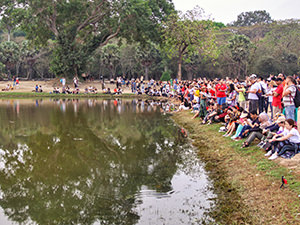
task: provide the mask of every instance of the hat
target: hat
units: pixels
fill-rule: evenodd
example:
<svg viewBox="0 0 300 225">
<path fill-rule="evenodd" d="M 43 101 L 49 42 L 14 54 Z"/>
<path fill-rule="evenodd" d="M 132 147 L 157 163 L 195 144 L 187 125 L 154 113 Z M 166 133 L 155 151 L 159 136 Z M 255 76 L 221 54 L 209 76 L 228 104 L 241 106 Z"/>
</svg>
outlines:
<svg viewBox="0 0 300 225">
<path fill-rule="evenodd" d="M 285 122 L 286 118 L 284 116 L 280 116 L 276 121 L 277 124 L 283 122 Z"/>
<path fill-rule="evenodd" d="M 252 74 L 250 77 L 250 79 L 256 79 L 257 77 L 257 75 L 256 74 Z"/>
<path fill-rule="evenodd" d="M 248 113 L 244 112 L 243 112 L 240 117 L 241 118 L 246 118 L 248 115 Z"/>
</svg>

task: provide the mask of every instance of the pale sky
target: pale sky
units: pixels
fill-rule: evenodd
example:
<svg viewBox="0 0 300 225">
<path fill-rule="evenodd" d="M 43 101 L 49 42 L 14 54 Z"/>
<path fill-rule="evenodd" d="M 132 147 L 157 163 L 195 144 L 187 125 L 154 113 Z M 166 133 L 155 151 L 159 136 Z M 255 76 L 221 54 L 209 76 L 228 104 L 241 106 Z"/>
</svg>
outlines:
<svg viewBox="0 0 300 225">
<path fill-rule="evenodd" d="M 300 19 L 300 0 L 173 0 L 176 10 L 184 11 L 193 9 L 197 5 L 198 5 L 205 10 L 206 15 L 210 15 L 216 22 L 222 22 L 226 24 L 236 20 L 238 15 L 243 12 L 259 10 L 265 10 L 270 13 L 271 17 L 276 20 L 281 20 L 295 18 Z"/>
</svg>

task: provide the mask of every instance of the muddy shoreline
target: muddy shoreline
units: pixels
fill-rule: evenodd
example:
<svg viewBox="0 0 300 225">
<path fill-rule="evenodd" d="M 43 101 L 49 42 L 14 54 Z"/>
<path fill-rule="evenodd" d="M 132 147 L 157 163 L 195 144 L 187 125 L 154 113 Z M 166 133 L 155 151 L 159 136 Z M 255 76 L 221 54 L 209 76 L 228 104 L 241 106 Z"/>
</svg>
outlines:
<svg viewBox="0 0 300 225">
<path fill-rule="evenodd" d="M 214 191 L 217 196 L 216 203 L 216 207 L 210 212 L 210 216 L 219 224 L 300 224 L 299 208 L 299 198 L 297 192 L 292 187 L 298 183 L 298 177 L 294 175 L 287 169 L 283 168 L 276 163 L 270 164 L 264 158 L 262 152 L 253 147 L 246 150 L 241 150 L 239 141 L 232 143 L 232 141 L 223 137 L 218 131 L 219 125 L 200 125 L 200 121 L 191 119 L 192 115 L 188 112 L 181 112 L 172 114 L 172 119 L 180 126 L 185 128 L 188 132 L 193 145 L 198 149 L 198 156 L 205 164 L 205 168 L 214 184 Z M 276 178 L 282 175 L 288 176 L 290 181 L 290 187 L 283 190 L 279 190 L 280 180 Z"/>
</svg>

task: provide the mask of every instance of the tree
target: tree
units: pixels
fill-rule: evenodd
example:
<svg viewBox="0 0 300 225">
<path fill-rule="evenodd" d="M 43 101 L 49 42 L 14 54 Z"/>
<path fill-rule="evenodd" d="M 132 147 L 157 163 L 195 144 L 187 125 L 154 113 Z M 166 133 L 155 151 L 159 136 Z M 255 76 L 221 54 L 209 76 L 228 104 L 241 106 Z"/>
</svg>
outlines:
<svg viewBox="0 0 300 225">
<path fill-rule="evenodd" d="M 130 79 L 133 75 L 138 64 L 138 59 L 137 55 L 138 47 L 137 43 L 126 44 L 126 43 L 122 45 L 120 49 L 120 64 L 121 72 L 124 77 L 126 76 Z"/>
<path fill-rule="evenodd" d="M 231 52 L 232 58 L 236 63 L 237 61 L 237 77 L 239 78 L 242 70 L 243 70 L 245 74 L 245 67 L 250 54 L 250 49 L 252 46 L 251 42 L 249 38 L 243 35 L 236 35 L 231 39 L 229 41 L 228 48 L 229 48 Z"/>
<path fill-rule="evenodd" d="M 157 47 L 152 43 L 149 43 L 145 46 L 140 46 L 139 49 L 138 53 L 139 55 L 139 60 L 142 66 L 144 67 L 145 71 L 145 80 L 149 80 L 149 67 L 154 63 L 156 59 L 159 55 L 159 51 Z"/>
<path fill-rule="evenodd" d="M 22 8 L 18 7 L 16 1 L 2 0 L 4 2 L 0 3 L 0 17 L 1 19 L 0 24 L 0 28 L 1 28 L 8 32 L 6 33 L 8 34 L 7 41 L 11 41 L 11 34 L 14 29 L 18 26 L 20 25 L 20 21 L 23 19 L 24 15 L 23 13 L 24 11 Z"/>
<path fill-rule="evenodd" d="M 232 26 L 252 26 L 252 25 L 265 23 L 266 24 L 272 23 L 273 21 L 269 13 L 264 10 L 258 10 L 256 11 L 244 12 L 238 15 L 237 20 L 238 21 L 233 22 Z"/>
<path fill-rule="evenodd" d="M 197 53 L 209 56 L 215 56 L 215 47 L 213 31 L 215 27 L 212 21 L 208 20 L 203 20 L 203 11 L 200 7 L 196 7 L 191 11 L 189 11 L 184 14 L 172 14 L 164 25 L 163 35 L 164 43 L 164 48 L 167 53 L 169 57 L 177 57 L 178 71 L 177 77 L 180 81 L 182 78 L 182 67 L 183 61 L 188 61 L 191 55 L 197 52 Z"/>
<path fill-rule="evenodd" d="M 102 48 L 101 55 L 100 54 L 102 64 L 107 68 L 109 69 L 110 73 L 110 79 L 115 78 L 117 66 L 119 65 L 120 61 L 120 51 L 119 47 L 115 44 L 108 44 Z"/>
<path fill-rule="evenodd" d="M 8 78 L 10 78 L 12 73 L 12 70 L 15 69 L 17 63 L 19 59 L 20 51 L 19 47 L 15 42 L 11 42 L 4 42 L 0 43 L 0 62 L 4 64 L 6 68 L 8 76 Z"/>
<path fill-rule="evenodd" d="M 35 44 L 46 45 L 49 39 L 53 39 L 55 45 L 51 67 L 52 71 L 56 74 L 63 74 L 68 77 L 84 72 L 86 63 L 89 58 L 95 51 L 98 47 L 105 46 L 112 39 L 118 36 L 123 36 L 128 39 L 140 41 L 147 39 L 151 39 L 158 40 L 160 36 L 158 29 L 161 23 L 173 10 L 173 3 L 169 0 L 154 1 L 148 0 L 116 0 L 112 1 L 94 0 L 90 1 L 84 0 L 66 0 L 60 1 L 50 0 L 35 0 L 29 1 L 21 0 L 17 0 L 28 16 L 24 21 L 23 27 L 28 39 L 32 40 Z"/>
</svg>

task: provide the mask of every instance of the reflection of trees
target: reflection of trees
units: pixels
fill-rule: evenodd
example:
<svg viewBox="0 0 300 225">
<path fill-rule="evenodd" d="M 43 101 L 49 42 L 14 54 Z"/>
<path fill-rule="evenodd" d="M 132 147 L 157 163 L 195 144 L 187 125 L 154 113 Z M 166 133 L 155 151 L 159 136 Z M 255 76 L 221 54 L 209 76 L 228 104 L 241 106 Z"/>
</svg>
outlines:
<svg viewBox="0 0 300 225">
<path fill-rule="evenodd" d="M 23 222 L 33 221 L 39 224 L 90 224 L 98 220 L 105 224 L 135 224 L 139 217 L 130 211 L 133 207 L 135 194 L 143 184 L 159 191 L 167 191 L 171 189 L 170 182 L 177 169 L 179 140 L 176 136 L 176 128 L 157 113 L 132 114 L 130 103 L 123 103 L 123 113 L 119 114 L 114 106 L 109 105 L 105 110 L 99 106 L 88 108 L 84 105 L 80 105 L 78 112 L 74 114 L 73 109 L 68 108 L 64 114 L 59 108 L 41 107 L 36 110 L 32 107 L 21 107 L 18 117 L 10 110 L 0 109 L 1 118 L 5 118 L 0 122 L 1 132 L 2 154 L 1 161 L 6 164 L 0 171 L 1 196 L 0 205 L 12 221 Z"/>
</svg>

